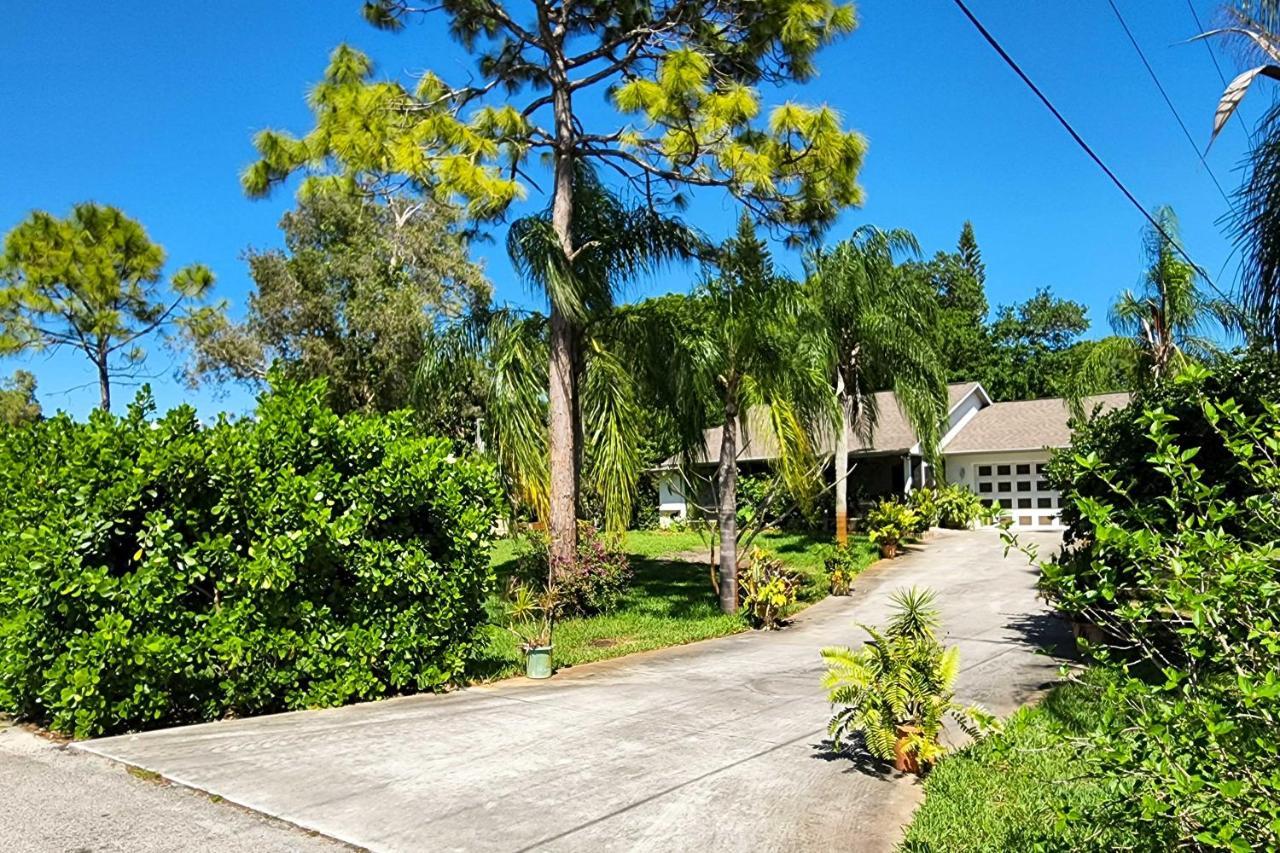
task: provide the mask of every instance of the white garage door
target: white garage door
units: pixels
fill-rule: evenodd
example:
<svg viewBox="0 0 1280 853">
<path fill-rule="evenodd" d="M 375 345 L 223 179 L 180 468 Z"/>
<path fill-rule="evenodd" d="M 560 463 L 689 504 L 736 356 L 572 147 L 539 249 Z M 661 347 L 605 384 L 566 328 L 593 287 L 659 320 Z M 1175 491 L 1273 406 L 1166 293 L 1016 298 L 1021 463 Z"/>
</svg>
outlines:
<svg viewBox="0 0 1280 853">
<path fill-rule="evenodd" d="M 1004 461 L 997 458 L 978 460 L 973 470 L 976 491 L 986 504 L 999 504 L 1013 520 L 1014 525 L 1021 528 L 1048 528 L 1059 527 L 1060 493 L 1051 488 L 1045 476 L 1047 460 Z"/>
</svg>

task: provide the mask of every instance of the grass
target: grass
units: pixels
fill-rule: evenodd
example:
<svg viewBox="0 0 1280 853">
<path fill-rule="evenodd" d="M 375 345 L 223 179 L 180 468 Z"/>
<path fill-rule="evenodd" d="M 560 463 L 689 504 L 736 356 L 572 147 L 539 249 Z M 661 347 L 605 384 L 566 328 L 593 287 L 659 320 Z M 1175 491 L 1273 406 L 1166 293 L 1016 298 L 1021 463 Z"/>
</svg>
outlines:
<svg viewBox="0 0 1280 853">
<path fill-rule="evenodd" d="M 708 565 L 709 541 L 698 531 L 631 531 L 622 542 L 634 572 L 633 584 L 615 611 L 587 618 L 568 619 L 557 623 L 554 636 L 555 665 L 559 668 L 736 633 L 749 628 L 742 616 L 721 614 Z M 804 578 L 798 609 L 827 595 L 822 553 L 831 540 L 824 534 L 762 532 L 753 544 L 772 552 Z M 502 628 L 503 601 L 495 594 L 488 603 L 491 624 L 484 628 L 486 644 L 473 671 L 473 677 L 484 680 L 506 677 L 522 672 L 523 662 L 516 637 Z M 520 546 L 516 539 L 496 542 L 491 559 L 501 581 L 514 571 Z M 865 567 L 876 559 L 874 547 L 858 536 L 851 541 Z M 702 562 L 689 562 L 693 554 L 703 555 Z"/>
<path fill-rule="evenodd" d="M 924 802 L 915 815 L 900 849 L 906 853 L 1028 850 L 1062 841 L 1056 825 L 1060 809 L 1096 800 L 1101 793 L 1096 783 L 1079 776 L 1081 744 L 1076 738 L 1094 726 L 1100 715 L 1096 690 L 1087 678 L 1082 682 L 1068 682 L 1054 688 L 1039 705 L 1023 708 L 1008 718 L 1003 731 L 942 760 L 926 779 Z"/>
</svg>

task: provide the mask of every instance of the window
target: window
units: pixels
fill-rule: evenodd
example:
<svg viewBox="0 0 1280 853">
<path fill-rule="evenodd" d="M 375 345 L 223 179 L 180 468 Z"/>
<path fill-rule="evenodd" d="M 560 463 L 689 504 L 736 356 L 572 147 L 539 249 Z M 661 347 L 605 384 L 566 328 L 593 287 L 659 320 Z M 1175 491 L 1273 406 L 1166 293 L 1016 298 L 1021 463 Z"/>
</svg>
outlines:
<svg viewBox="0 0 1280 853">
<path fill-rule="evenodd" d="M 1053 508 L 1053 503 L 1052 498 L 1046 497 L 1041 497 L 1037 499 L 1037 508 L 1044 509 Z"/>
<path fill-rule="evenodd" d="M 1000 476 L 1009 476 L 1011 472 L 1011 465 L 997 465 L 997 474 Z"/>
<path fill-rule="evenodd" d="M 1043 515 L 1039 517 L 1039 523 L 1046 526 L 1051 525 L 1055 522 L 1053 516 L 1043 516 Z"/>
<path fill-rule="evenodd" d="M 1011 483 L 1008 481 L 1000 481 L 997 486 L 997 490 L 1000 492 L 1007 492 L 1011 491 Z"/>
<path fill-rule="evenodd" d="M 1017 481 L 1017 492 L 1030 492 L 1032 485 L 1030 481 Z"/>
<path fill-rule="evenodd" d="M 1024 476 L 1030 475 L 1031 471 L 1031 467 L 1030 464 L 1020 464 L 1016 466 L 1016 471 L 1017 475 Z"/>
<path fill-rule="evenodd" d="M 1013 502 L 1011 499 L 1003 498 L 998 500 L 1000 505 L 1003 509 L 1013 509 Z"/>
<path fill-rule="evenodd" d="M 1050 483 L 1046 480 L 1038 480 L 1036 484 L 1036 489 L 1039 491 L 1049 491 L 1051 487 Z"/>
<path fill-rule="evenodd" d="M 991 493 L 993 489 L 992 483 L 988 482 L 980 482 L 979 485 L 979 492 L 984 494 Z"/>
<path fill-rule="evenodd" d="M 990 477 L 992 473 L 992 466 L 988 465 L 979 465 L 978 468 L 978 476 L 983 477 Z"/>
<path fill-rule="evenodd" d="M 1035 467 L 1037 474 L 1043 474 L 1047 469 L 1047 463 L 1037 463 Z"/>
<path fill-rule="evenodd" d="M 1018 520 L 1020 525 L 1025 526 L 1030 526 L 1032 523 L 1032 516 L 1019 516 Z"/>
<path fill-rule="evenodd" d="M 1032 498 L 1019 498 L 1017 501 L 1017 507 L 1020 509 L 1028 509 L 1032 508 Z"/>
</svg>

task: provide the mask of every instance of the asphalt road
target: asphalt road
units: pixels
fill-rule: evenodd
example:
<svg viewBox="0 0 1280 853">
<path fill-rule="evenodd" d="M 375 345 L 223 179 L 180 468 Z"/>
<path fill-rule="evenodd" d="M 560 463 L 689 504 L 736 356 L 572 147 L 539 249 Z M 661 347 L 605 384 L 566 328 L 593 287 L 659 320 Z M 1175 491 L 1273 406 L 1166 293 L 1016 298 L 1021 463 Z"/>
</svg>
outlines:
<svg viewBox="0 0 1280 853">
<path fill-rule="evenodd" d="M 192 853 L 238 851 L 258 853 L 283 853 L 287 851 L 343 851 L 350 847 L 308 833 L 296 827 L 214 800 L 204 794 L 129 773 L 122 765 L 57 745 L 24 729 L 0 723 L 0 850 L 16 853 L 106 853 L 111 850 L 132 853 Z"/>
</svg>

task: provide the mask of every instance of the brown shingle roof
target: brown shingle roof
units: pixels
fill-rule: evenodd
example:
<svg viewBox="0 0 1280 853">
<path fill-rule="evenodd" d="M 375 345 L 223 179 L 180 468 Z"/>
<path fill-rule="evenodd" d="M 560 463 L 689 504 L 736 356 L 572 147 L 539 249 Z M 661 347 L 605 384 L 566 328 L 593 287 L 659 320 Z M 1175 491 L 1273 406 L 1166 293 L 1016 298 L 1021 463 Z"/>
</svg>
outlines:
<svg viewBox="0 0 1280 853">
<path fill-rule="evenodd" d="M 943 449 L 944 454 L 1030 450 L 1065 446 L 1070 443 L 1069 410 L 1064 400 L 1060 398 L 995 403 L 978 411 L 959 431 Z M 1086 398 L 1084 410 L 1091 414 L 1095 407 L 1101 405 L 1103 411 L 1124 406 L 1130 401 L 1127 393 L 1113 393 Z"/>
<path fill-rule="evenodd" d="M 850 434 L 850 450 L 854 453 L 905 453 L 919 441 L 901 410 L 893 393 L 886 391 L 874 394 L 878 413 L 877 424 L 869 442 L 859 435 Z M 755 407 L 748 412 L 745 430 L 739 429 L 739 461 L 754 461 L 771 460 L 777 457 L 777 442 L 768 419 L 767 410 L 762 407 Z M 706 430 L 704 452 L 697 457 L 698 464 L 711 463 L 718 459 L 723 432 L 722 426 Z M 975 381 L 948 385 L 948 411 L 954 408 L 979 385 Z M 818 439 L 818 455 L 833 453 L 834 448 L 833 437 L 825 431 Z M 664 468 L 677 463 L 674 458 L 662 464 Z"/>
</svg>

